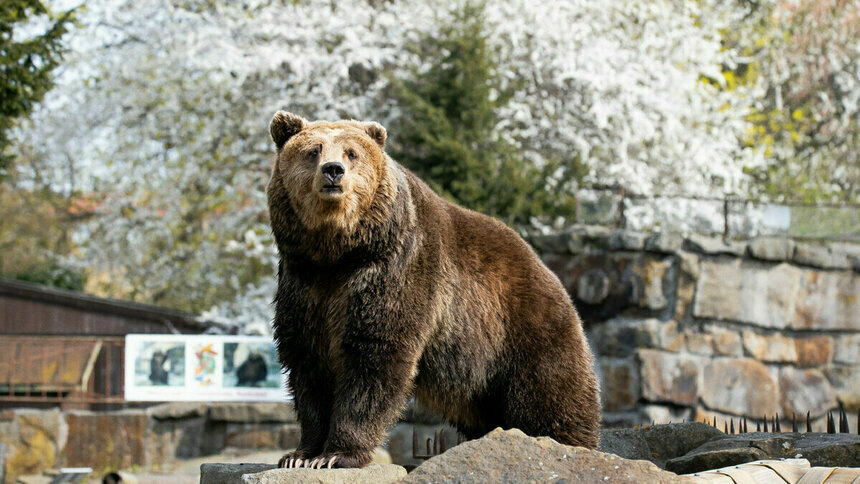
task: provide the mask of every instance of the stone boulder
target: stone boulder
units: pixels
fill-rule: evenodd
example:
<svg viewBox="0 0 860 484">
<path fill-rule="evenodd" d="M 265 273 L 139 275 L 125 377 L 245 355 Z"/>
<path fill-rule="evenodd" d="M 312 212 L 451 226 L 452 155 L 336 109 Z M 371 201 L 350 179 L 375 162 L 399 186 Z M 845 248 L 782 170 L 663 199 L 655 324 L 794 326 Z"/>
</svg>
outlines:
<svg viewBox="0 0 860 484">
<path fill-rule="evenodd" d="M 507 430 L 497 429 L 480 439 L 465 442 L 425 462 L 400 482 L 407 483 L 446 482 L 474 483 L 495 482 L 534 482 L 538 481 L 569 482 L 663 483 L 696 482 L 691 479 L 661 470 L 653 463 L 641 460 L 628 460 L 618 456 L 584 448 L 564 445 L 546 437 L 530 437 L 516 429 Z"/>
<path fill-rule="evenodd" d="M 795 458 L 806 458 L 813 466 L 856 467 L 860 459 L 860 436 L 849 434 L 802 433 L 751 433 L 714 438 L 696 449 L 683 456 L 666 461 L 666 469 L 681 474 L 692 473 L 764 459 Z"/>
<path fill-rule="evenodd" d="M 242 482 L 242 476 L 246 474 L 254 474 L 278 468 L 273 464 L 247 463 L 236 464 L 222 463 L 205 463 L 200 466 L 200 484 L 237 484 Z"/>
<path fill-rule="evenodd" d="M 296 422 L 296 418 L 294 409 L 292 403 L 268 402 L 245 403 L 243 402 L 226 402 L 222 403 L 214 403 L 209 406 L 209 418 L 214 421 L 246 423 L 274 422 L 281 423 L 292 423 Z"/>
<path fill-rule="evenodd" d="M 373 463 L 361 469 L 274 469 L 254 474 L 244 474 L 241 481 L 244 484 L 304 484 L 308 483 L 329 484 L 385 484 L 397 481 L 407 476 L 406 469 L 398 465 Z"/>
<path fill-rule="evenodd" d="M 682 456 L 694 450 L 712 439 L 726 435 L 719 430 L 706 424 L 697 422 L 649 426 L 636 429 L 606 429 L 600 430 L 600 451 L 615 454 L 626 459 L 639 459 L 650 460 L 662 468 L 667 460 Z"/>
<path fill-rule="evenodd" d="M 406 476 L 407 472 L 403 467 L 390 464 L 373 463 L 361 469 L 280 469 L 271 464 L 201 464 L 201 471 L 200 484 L 288 484 L 297 483 L 340 484 L 348 484 L 352 483 L 383 484 L 394 482 Z"/>
</svg>

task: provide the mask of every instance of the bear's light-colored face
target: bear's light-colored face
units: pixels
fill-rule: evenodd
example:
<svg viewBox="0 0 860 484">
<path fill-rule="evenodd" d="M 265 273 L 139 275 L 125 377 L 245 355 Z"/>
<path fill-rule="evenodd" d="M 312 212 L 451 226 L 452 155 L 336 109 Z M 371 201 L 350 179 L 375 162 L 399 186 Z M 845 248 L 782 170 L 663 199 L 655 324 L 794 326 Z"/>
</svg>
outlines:
<svg viewBox="0 0 860 484">
<path fill-rule="evenodd" d="M 320 121 L 311 123 L 297 116 L 279 111 L 273 119 L 269 129 L 279 151 L 269 190 L 284 190 L 304 226 L 311 230 L 328 229 L 352 232 L 361 218 L 376 196 L 382 182 L 386 181 L 387 161 L 383 151 L 386 133 L 380 124 L 351 121 L 326 122 Z"/>
</svg>

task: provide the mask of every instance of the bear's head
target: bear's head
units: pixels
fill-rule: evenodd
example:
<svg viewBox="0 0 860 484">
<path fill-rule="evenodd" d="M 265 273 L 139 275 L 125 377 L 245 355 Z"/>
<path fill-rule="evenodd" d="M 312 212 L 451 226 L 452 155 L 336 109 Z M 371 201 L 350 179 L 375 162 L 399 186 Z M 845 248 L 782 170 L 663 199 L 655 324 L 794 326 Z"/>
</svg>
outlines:
<svg viewBox="0 0 860 484">
<path fill-rule="evenodd" d="M 309 230 L 332 230 L 343 233 L 352 233 L 361 220 L 379 216 L 379 209 L 371 210 L 374 205 L 379 206 L 394 197 L 396 188 L 388 159 L 384 152 L 387 132 L 380 124 L 373 122 L 343 121 L 330 122 L 322 121 L 310 122 L 299 116 L 279 110 L 270 123 L 270 133 L 277 149 L 277 156 L 268 190 L 271 204 L 285 197 L 305 228 Z"/>
</svg>

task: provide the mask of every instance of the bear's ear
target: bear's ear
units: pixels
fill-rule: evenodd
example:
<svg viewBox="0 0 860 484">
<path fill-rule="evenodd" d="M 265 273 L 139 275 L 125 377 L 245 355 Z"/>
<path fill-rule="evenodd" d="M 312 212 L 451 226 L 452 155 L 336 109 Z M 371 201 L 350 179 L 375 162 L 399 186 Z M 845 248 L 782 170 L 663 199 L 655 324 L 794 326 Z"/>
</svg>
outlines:
<svg viewBox="0 0 860 484">
<path fill-rule="evenodd" d="M 374 122 L 366 122 L 361 124 L 365 132 L 378 144 L 381 149 L 384 149 L 387 137 L 387 133 L 385 128 L 378 123 Z"/>
<path fill-rule="evenodd" d="M 280 150 L 289 139 L 300 131 L 306 126 L 307 122 L 304 118 L 284 111 L 278 111 L 274 116 L 269 127 L 271 136 L 278 150 Z"/>
</svg>

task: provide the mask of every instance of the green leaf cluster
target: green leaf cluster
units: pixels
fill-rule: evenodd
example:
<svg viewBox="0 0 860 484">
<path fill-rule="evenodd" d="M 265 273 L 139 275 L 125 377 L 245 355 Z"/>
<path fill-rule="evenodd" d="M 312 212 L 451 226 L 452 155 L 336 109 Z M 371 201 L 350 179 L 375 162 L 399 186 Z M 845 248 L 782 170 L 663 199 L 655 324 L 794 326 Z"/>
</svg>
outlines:
<svg viewBox="0 0 860 484">
<path fill-rule="evenodd" d="M 856 148 L 860 135 L 860 123 L 857 119 L 856 94 L 857 78 L 855 73 L 852 86 L 837 82 L 838 75 L 856 72 L 859 62 L 855 45 L 860 28 L 858 3 L 847 0 L 802 0 L 794 3 L 751 2 L 745 20 L 737 28 L 723 32 L 723 45 L 740 53 L 743 62 L 724 67 L 721 80 L 705 80 L 718 88 L 737 93 L 755 88 L 763 93 L 755 100 L 754 109 L 747 117 L 750 127 L 742 141 L 745 146 L 761 150 L 766 160 L 765 165 L 744 169 L 750 179 L 754 195 L 773 200 L 804 202 L 841 202 L 856 203 L 860 198 L 860 160 Z"/>
<path fill-rule="evenodd" d="M 441 195 L 474 210 L 490 215 L 512 225 L 526 224 L 534 216 L 573 217 L 576 206 L 573 191 L 567 187 L 578 175 L 576 161 L 547 160 L 542 167 L 525 160 L 515 142 L 499 130 L 505 121 L 498 113 L 511 99 L 519 85 L 505 87 L 497 75 L 499 56 L 490 46 L 483 13 L 484 3 L 467 2 L 453 9 L 449 21 L 442 25 L 438 35 L 427 36 L 411 48 L 422 62 L 411 69 L 408 79 L 391 79 L 395 96 L 401 115 L 390 150 L 395 158 L 424 179 Z"/>
<path fill-rule="evenodd" d="M 18 118 L 28 115 L 53 85 L 52 71 L 60 64 L 64 50 L 62 40 L 73 20 L 73 9 L 54 16 L 41 0 L 3 0 L 0 4 L 0 177 L 4 174 L 11 161 L 11 155 L 7 152 L 9 144 L 9 132 Z M 16 30 L 33 28 L 33 20 L 44 20 L 48 22 L 47 28 L 38 35 L 16 40 Z"/>
</svg>

